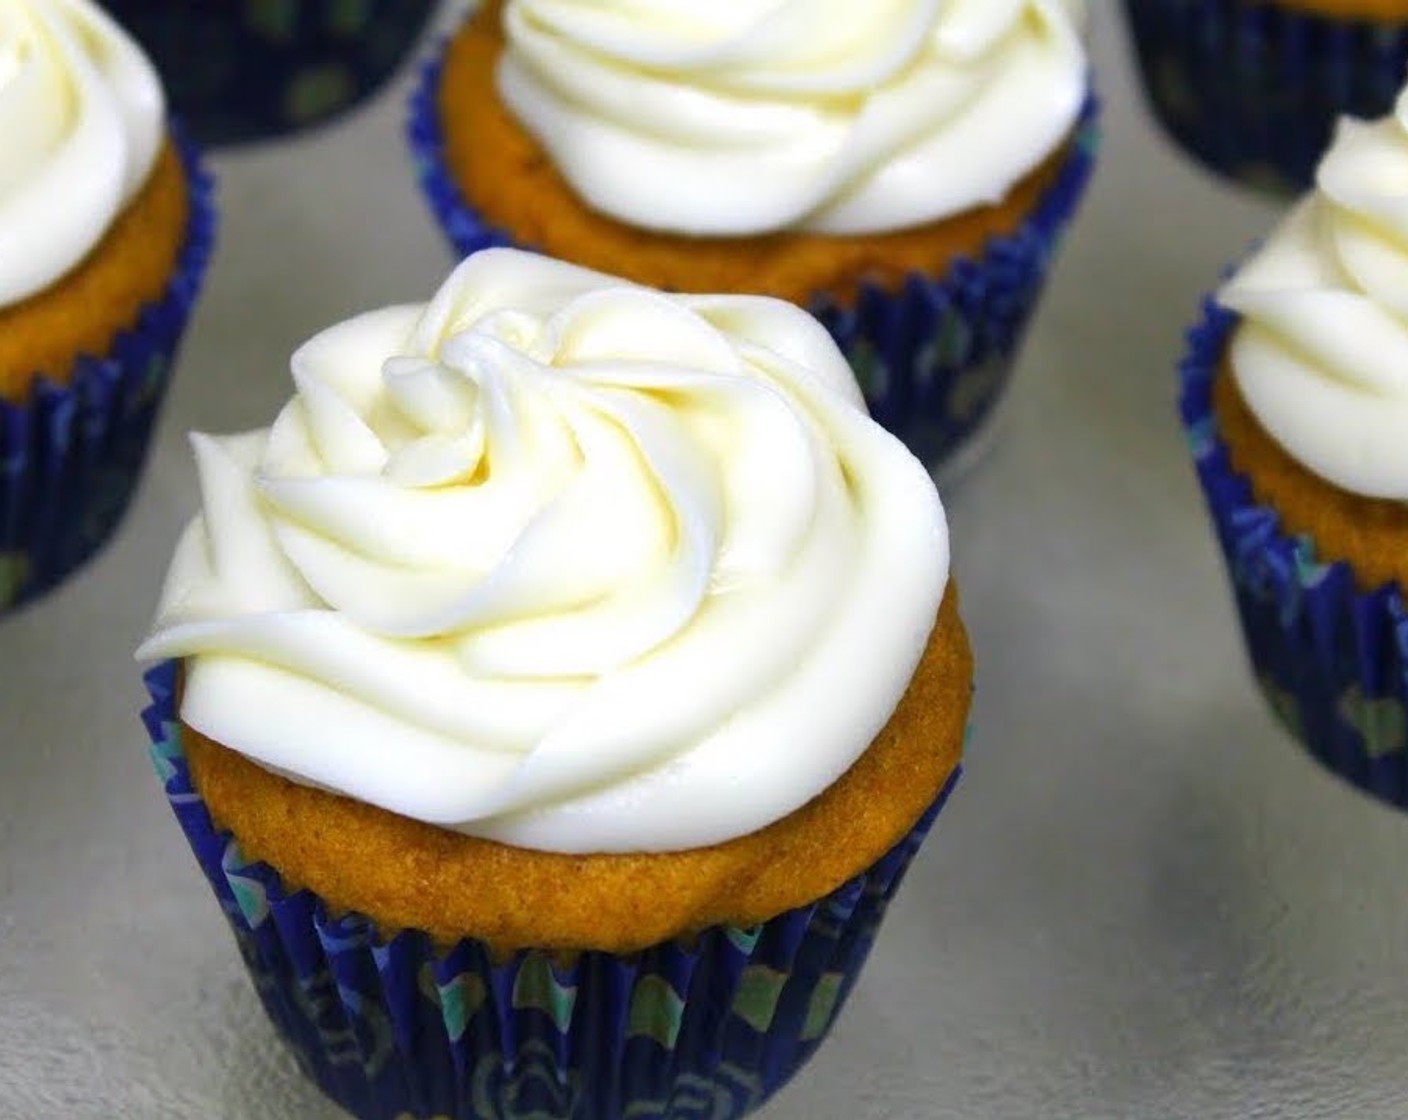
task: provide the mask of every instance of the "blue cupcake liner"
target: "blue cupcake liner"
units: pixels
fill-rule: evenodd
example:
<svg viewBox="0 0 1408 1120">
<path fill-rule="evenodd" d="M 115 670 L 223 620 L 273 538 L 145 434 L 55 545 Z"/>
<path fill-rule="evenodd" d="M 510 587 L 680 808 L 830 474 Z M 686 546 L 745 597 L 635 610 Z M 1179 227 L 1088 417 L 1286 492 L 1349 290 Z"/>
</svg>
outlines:
<svg viewBox="0 0 1408 1120">
<path fill-rule="evenodd" d="M 825 325 L 852 365 L 873 418 L 903 439 L 919 459 L 937 469 L 980 433 L 1005 389 L 1026 328 L 1037 305 L 1064 229 L 1075 213 L 1094 166 L 1099 140 L 1099 102 L 1092 93 L 1083 106 L 1064 163 L 1033 209 L 1012 234 L 989 238 L 979 259 L 957 258 L 940 277 L 911 272 L 897 289 L 866 283 L 848 307 L 822 291 L 810 301 L 808 309 Z M 439 224 L 456 251 L 465 256 L 485 247 L 517 244 L 509 234 L 485 223 L 467 203 L 448 173 L 443 160 L 443 134 L 436 101 L 444 53 L 442 45 L 423 66 L 421 79 L 411 97 L 407 132 L 417 179 Z"/>
<path fill-rule="evenodd" d="M 51 589 L 90 557 L 109 539 L 123 517 L 144 465 L 149 439 L 186 324 L 200 287 L 213 244 L 216 222 L 213 182 L 195 148 L 172 129 L 185 172 L 189 199 L 184 242 L 161 298 L 144 306 L 133 326 L 117 335 L 105 356 L 78 356 L 66 386 L 37 376 L 24 402 L 0 402 L 0 611 L 17 606 Z"/>
<path fill-rule="evenodd" d="M 1312 538 L 1283 533 L 1276 511 L 1254 499 L 1248 479 L 1233 469 L 1212 408 L 1212 388 L 1237 316 L 1208 300 L 1200 322 L 1189 332 L 1187 354 L 1180 367 L 1180 410 L 1196 469 L 1226 562 L 1253 671 L 1275 714 L 1294 736 L 1323 765 L 1362 790 L 1401 808 L 1408 808 L 1408 616 L 1398 586 L 1389 583 L 1369 593 L 1358 590 L 1348 563 L 1318 561 Z"/>
<path fill-rule="evenodd" d="M 669 942 L 630 955 L 588 951 L 573 955 L 529 949 L 496 959 L 481 942 L 465 939 L 446 949 L 418 931 L 402 931 L 387 941 L 360 915 L 335 916 L 309 891 L 287 892 L 272 867 L 243 859 L 232 836 L 217 829 L 192 784 L 180 743 L 175 697 L 177 664 L 166 661 L 144 676 L 152 702 L 143 714 L 154 764 L 169 801 L 226 917 L 266 1011 L 303 1069 L 329 1097 L 363 1120 L 730 1120 L 752 1111 L 790 1079 L 820 1045 L 857 979 L 890 899 L 958 777 L 957 770 L 909 834 L 876 863 L 819 901 L 748 928 L 713 926 L 687 942 Z"/>
<path fill-rule="evenodd" d="M 186 0 L 105 0 L 105 7 L 137 39 L 156 64 L 174 112 L 201 143 L 211 145 L 272 138 L 324 123 L 356 106 L 381 88 L 411 51 L 436 4 L 434 0 L 286 0 L 240 3 L 194 4 Z"/>
<path fill-rule="evenodd" d="M 1294 195 L 1310 186 L 1338 116 L 1378 117 L 1390 111 L 1408 68 L 1408 21 L 1365 21 L 1288 11 L 1276 4 L 1231 0 L 1126 0 L 1125 6 L 1147 100 L 1161 124 L 1182 149 L 1207 168 L 1227 178 L 1268 190 Z"/>
</svg>

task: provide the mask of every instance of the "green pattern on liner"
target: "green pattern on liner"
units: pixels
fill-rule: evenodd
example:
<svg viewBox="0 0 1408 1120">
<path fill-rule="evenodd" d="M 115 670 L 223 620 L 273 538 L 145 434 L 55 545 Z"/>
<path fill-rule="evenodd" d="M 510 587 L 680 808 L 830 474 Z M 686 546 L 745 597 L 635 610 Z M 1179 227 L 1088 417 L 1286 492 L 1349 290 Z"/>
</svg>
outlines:
<svg viewBox="0 0 1408 1120">
<path fill-rule="evenodd" d="M 333 34 L 348 37 L 356 36 L 365 30 L 371 19 L 371 0 L 329 0 L 326 13 L 326 27 Z"/>
<path fill-rule="evenodd" d="M 1338 706 L 1340 718 L 1356 730 L 1363 740 L 1369 758 L 1377 759 L 1402 752 L 1408 742 L 1408 722 L 1401 702 L 1395 697 L 1365 697 L 1358 684 L 1353 684 L 1341 695 Z"/>
<path fill-rule="evenodd" d="M 299 977 L 290 990 L 302 1014 L 316 1029 L 326 1057 L 334 1066 L 345 1067 L 364 1066 L 356 1033 L 343 1008 L 343 1000 L 337 984 L 329 969 L 325 968 L 307 976 Z"/>
<path fill-rule="evenodd" d="M 301 71 L 290 84 L 285 93 L 285 114 L 290 121 L 299 124 L 323 118 L 351 99 L 355 95 L 356 84 L 352 74 L 341 64 L 331 64 Z"/>
<path fill-rule="evenodd" d="M 463 1037 L 471 1020 L 485 1002 L 487 995 L 484 983 L 479 975 L 472 973 L 461 973 L 443 985 L 435 985 L 432 977 L 430 982 L 435 991 L 435 1002 L 439 1005 L 449 1040 L 456 1042 Z"/>
<path fill-rule="evenodd" d="M 827 1031 L 836 1010 L 844 978 L 842 974 L 830 972 L 820 977 L 810 999 L 800 1035 L 801 1041 L 810 1041 L 821 1038 Z"/>
<path fill-rule="evenodd" d="M 972 345 L 972 329 L 962 315 L 950 311 L 943 316 L 931 339 L 921 348 L 915 363 L 914 378 L 917 387 L 927 388 L 936 382 L 943 373 L 958 367 L 966 361 Z"/>
<path fill-rule="evenodd" d="M 1303 739 L 1303 724 L 1295 695 L 1289 691 L 1280 687 L 1270 675 L 1262 674 L 1258 676 L 1258 682 L 1275 716 L 1295 738 Z"/>
<path fill-rule="evenodd" d="M 232 893 L 241 912 L 251 929 L 258 929 L 268 917 L 269 911 L 265 887 L 255 879 L 245 877 L 241 873 L 248 865 L 232 841 L 227 847 L 222 860 L 222 866 Z"/>
<path fill-rule="evenodd" d="M 504 1055 L 491 1049 L 481 1056 L 470 1077 L 470 1096 L 476 1120 L 551 1120 L 579 1116 L 580 1074 L 576 1069 L 563 1070 L 556 1054 L 544 1040 L 535 1038 L 522 1045 L 508 1062 Z M 545 1107 L 528 1107 L 523 1101 L 546 1098 Z"/>
<path fill-rule="evenodd" d="M 748 928 L 728 927 L 726 934 L 731 943 L 744 954 L 751 955 L 756 946 L 762 931 L 762 926 L 754 926 Z"/>
<path fill-rule="evenodd" d="M 720 1117 L 737 1117 L 751 1111 L 762 1097 L 761 1082 L 757 1076 L 732 1063 L 721 1063 L 713 1077 L 689 1073 L 679 1076 L 674 1080 L 669 1097 L 631 1101 L 622 1114 L 622 1120 L 655 1120 L 666 1116 L 683 1120 L 715 1120 Z"/>
<path fill-rule="evenodd" d="M 260 924 L 265 904 L 263 889 L 260 884 L 232 875 L 229 879 L 229 885 L 243 915 L 252 926 Z"/>
<path fill-rule="evenodd" d="M 866 339 L 858 339 L 846 354 L 859 386 L 867 398 L 885 397 L 889 390 L 890 377 L 888 368 L 876 349 Z"/>
<path fill-rule="evenodd" d="M 635 986 L 628 1015 L 627 1037 L 649 1037 L 666 1049 L 674 1049 L 682 1025 L 684 1001 L 662 977 L 649 975 L 640 979 Z"/>
<path fill-rule="evenodd" d="M 1302 588 L 1312 589 L 1320 585 L 1333 569 L 1333 565 L 1319 563 L 1314 560 L 1314 544 L 1307 535 L 1296 538 L 1298 546 L 1294 553 L 1297 581 Z"/>
<path fill-rule="evenodd" d="M 985 361 L 963 370 L 957 377 L 950 389 L 950 414 L 960 420 L 967 421 L 973 419 L 984 405 L 993 400 L 999 386 L 1006 374 L 1008 366 L 1006 358 L 1002 354 L 992 353 Z"/>
<path fill-rule="evenodd" d="M 524 960 L 515 979 L 512 1000 L 515 1010 L 534 1009 L 547 1013 L 560 1031 L 565 1032 L 570 1024 L 577 995 L 576 988 L 558 981 L 546 956 L 535 952 Z"/>
<path fill-rule="evenodd" d="M 789 974 L 761 965 L 747 967 L 743 972 L 730 1010 L 756 1031 L 763 1033 L 769 1029 L 783 989 Z"/>
<path fill-rule="evenodd" d="M 0 606 L 5 606 L 13 602 L 19 590 L 24 584 L 28 574 L 29 566 L 28 556 L 21 552 L 0 553 Z"/>
<path fill-rule="evenodd" d="M 427 961 L 417 973 L 417 987 L 422 996 L 439 1009 L 449 1040 L 455 1042 L 462 1038 L 471 1020 L 485 1002 L 486 992 L 483 980 L 475 973 L 462 973 L 452 978 L 443 985 L 437 984 L 431 964 Z"/>
<path fill-rule="evenodd" d="M 245 20 L 248 26 L 262 36 L 276 43 L 287 43 L 291 41 L 297 28 L 299 0 L 245 0 Z"/>
<path fill-rule="evenodd" d="M 429 961 L 422 963 L 417 973 L 416 983 L 417 989 L 421 996 L 438 1008 L 442 1006 L 441 993 L 434 977 L 434 971 Z"/>
<path fill-rule="evenodd" d="M 178 771 L 176 763 L 184 757 L 179 744 L 178 734 L 175 723 L 165 722 L 163 726 L 163 736 L 160 742 L 154 742 L 149 749 L 149 754 L 154 770 L 164 787 Z"/>
<path fill-rule="evenodd" d="M 170 362 L 166 355 L 154 354 L 145 362 L 138 388 L 130 396 L 128 406 L 129 414 L 146 406 L 159 397 L 165 386 L 169 374 Z"/>
</svg>

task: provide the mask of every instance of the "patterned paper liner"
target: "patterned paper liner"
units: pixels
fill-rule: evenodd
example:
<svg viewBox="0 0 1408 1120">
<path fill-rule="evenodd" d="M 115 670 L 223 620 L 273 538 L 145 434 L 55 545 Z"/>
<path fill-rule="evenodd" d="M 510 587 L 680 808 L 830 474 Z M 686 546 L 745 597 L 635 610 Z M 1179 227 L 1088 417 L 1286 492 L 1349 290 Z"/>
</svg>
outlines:
<svg viewBox="0 0 1408 1120">
<path fill-rule="evenodd" d="M 77 357 L 67 386 L 37 377 L 27 398 L 21 403 L 0 402 L 0 612 L 49 591 L 95 553 L 112 535 L 124 514 L 143 468 L 150 436 L 189 315 L 199 290 L 213 244 L 216 221 L 213 180 L 203 167 L 197 150 L 172 129 L 185 170 L 189 196 L 189 216 L 177 264 L 160 299 L 143 307 L 136 324 L 116 337 L 107 355 Z"/>
<path fill-rule="evenodd" d="M 1247 479 L 1233 470 L 1212 409 L 1212 387 L 1236 316 L 1208 300 L 1201 321 L 1188 334 L 1188 352 L 1180 368 L 1182 416 L 1195 463 L 1231 579 L 1252 668 L 1275 714 L 1317 760 L 1359 788 L 1397 806 L 1408 807 L 1408 617 L 1398 586 L 1389 583 L 1368 594 L 1356 589 L 1349 564 L 1319 562 L 1311 538 L 1282 533 L 1276 511 L 1255 501 Z"/>
<path fill-rule="evenodd" d="M 269 865 L 245 862 L 231 836 L 216 829 L 190 778 L 179 740 L 174 697 L 176 662 L 166 662 L 145 674 L 152 703 L 143 713 L 153 760 L 167 797 L 227 918 L 265 1009 L 302 1067 L 327 1095 L 362 1120 L 729 1120 L 752 1111 L 791 1078 L 822 1042 L 860 972 L 889 901 L 958 777 L 956 770 L 914 829 L 879 861 L 823 899 L 750 928 L 712 927 L 687 943 L 667 943 L 628 956 L 586 951 L 572 959 L 535 949 L 494 960 L 479 941 L 463 940 L 447 950 L 412 930 L 381 942 L 370 922 L 356 915 L 333 917 L 308 890 L 289 894 Z"/>
<path fill-rule="evenodd" d="M 981 432 L 1007 385 L 1025 329 L 1035 310 L 1063 231 L 1075 213 L 1094 166 L 1099 136 L 1099 102 L 1092 93 L 1083 107 L 1064 163 L 1033 209 L 1011 234 L 989 238 L 979 259 L 956 258 L 941 276 L 911 272 L 897 291 L 867 283 L 849 308 L 822 291 L 811 299 L 809 309 L 826 326 L 851 363 L 874 418 L 903 439 L 920 460 L 937 469 Z M 516 244 L 510 234 L 486 224 L 466 202 L 444 166 L 442 130 L 436 100 L 444 51 L 442 46 L 424 65 L 420 81 L 411 98 L 408 133 L 417 178 L 436 218 L 455 250 L 464 256 L 488 246 Z"/>
<path fill-rule="evenodd" d="M 1284 10 L 1279 4 L 1231 0 L 1126 0 L 1125 6 L 1147 99 L 1164 128 L 1186 152 L 1215 173 L 1251 186 L 1291 195 L 1311 186 L 1316 165 L 1329 143 L 1334 123 L 1342 113 L 1373 119 L 1390 111 L 1408 68 L 1408 19 L 1363 21 Z"/>
<path fill-rule="evenodd" d="M 185 0 L 105 0 L 105 6 L 142 44 L 159 68 L 171 104 L 195 137 L 205 144 L 239 142 L 278 136 L 324 122 L 364 101 L 384 84 L 413 47 L 435 4 L 435 0 L 265 0 L 198 4 Z"/>
</svg>

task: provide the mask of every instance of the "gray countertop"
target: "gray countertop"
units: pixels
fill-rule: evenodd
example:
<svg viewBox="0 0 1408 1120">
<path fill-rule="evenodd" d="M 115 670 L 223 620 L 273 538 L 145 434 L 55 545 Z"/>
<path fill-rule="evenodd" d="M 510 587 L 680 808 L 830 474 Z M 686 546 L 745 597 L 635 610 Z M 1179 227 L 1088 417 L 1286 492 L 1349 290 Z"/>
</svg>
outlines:
<svg viewBox="0 0 1408 1120">
<path fill-rule="evenodd" d="M 1113 0 L 1096 11 L 1095 55 L 1108 110 L 1101 165 L 1033 330 L 991 454 L 946 494 L 964 610 L 979 657 L 976 727 L 965 778 L 913 869 L 852 1000 L 820 1055 L 764 1114 L 770 1119 L 1344 1118 L 1400 1120 L 1408 1111 L 1408 899 L 1399 870 L 1408 851 L 1408 821 L 1330 779 L 1286 740 L 1252 690 L 1233 610 L 1176 420 L 1174 364 L 1198 299 L 1230 257 L 1270 225 L 1277 207 L 1209 181 L 1162 142 L 1138 98 Z M 116 542 L 61 590 L 0 624 L 0 1118 L 308 1120 L 336 1116 L 283 1055 L 146 762 L 139 675 L 130 653 L 146 626 L 176 531 L 196 506 L 196 488 L 183 433 L 266 424 L 288 393 L 287 354 L 312 331 L 366 308 L 428 297 L 451 261 L 415 186 L 400 136 L 405 80 L 368 110 L 306 140 L 219 155 L 222 237 L 140 493 Z"/>
</svg>

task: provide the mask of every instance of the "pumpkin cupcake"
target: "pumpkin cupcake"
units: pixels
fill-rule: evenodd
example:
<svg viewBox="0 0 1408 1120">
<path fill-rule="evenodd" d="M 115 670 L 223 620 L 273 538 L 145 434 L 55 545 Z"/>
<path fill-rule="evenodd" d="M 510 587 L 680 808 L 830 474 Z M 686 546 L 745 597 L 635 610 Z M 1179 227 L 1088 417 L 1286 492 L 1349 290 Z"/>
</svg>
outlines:
<svg viewBox="0 0 1408 1120">
<path fill-rule="evenodd" d="M 578 1 L 492 0 L 471 17 L 429 64 L 412 106 L 410 133 L 420 181 L 445 232 L 461 254 L 489 244 L 519 244 L 665 289 L 760 293 L 807 306 L 827 326 L 852 363 L 872 413 L 930 464 L 948 459 L 977 433 L 998 399 L 1061 233 L 1075 209 L 1092 165 L 1096 125 L 1076 5 L 1057 0 L 1028 0 L 1004 5 L 893 3 L 883 9 L 800 0 L 787 4 L 699 4 L 689 10 L 645 0 L 610 7 Z"/>
<path fill-rule="evenodd" d="M 169 659 L 149 675 L 154 755 L 173 807 L 226 912 L 270 1015 L 321 1088 L 358 1117 L 736 1117 L 777 1090 L 816 1049 L 855 980 L 892 892 L 957 776 L 973 671 L 950 580 L 944 514 L 924 466 L 867 416 L 846 361 L 817 322 L 787 302 L 751 296 L 671 296 L 518 250 L 489 249 L 464 262 L 428 304 L 374 311 L 319 334 L 292 356 L 297 394 L 267 431 L 195 441 L 204 509 L 180 540 L 144 657 Z"/>
<path fill-rule="evenodd" d="M 1316 758 L 1351 782 L 1393 804 L 1408 807 L 1408 621 L 1400 591 L 1408 582 L 1408 310 L 1402 293 L 1408 276 L 1408 227 L 1403 218 L 1408 179 L 1408 97 L 1404 95 L 1392 116 L 1372 123 L 1345 119 L 1317 172 L 1317 189 L 1298 204 L 1265 245 L 1225 284 L 1191 338 L 1191 352 L 1183 367 L 1183 413 L 1236 594 L 1254 670 L 1279 715 Z"/>
<path fill-rule="evenodd" d="M 1267 190 L 1294 193 L 1311 185 L 1317 161 L 1329 142 L 1334 124 L 1341 113 L 1373 118 L 1389 111 L 1408 65 L 1408 0 L 1126 0 L 1125 7 L 1148 103 L 1165 130 L 1186 153 L 1217 174 Z"/>
<path fill-rule="evenodd" d="M 11 606 L 53 586 L 101 545 L 119 522 L 144 460 L 149 435 L 209 251 L 214 221 L 209 182 L 193 150 L 166 126 L 161 87 L 147 59 L 113 21 L 88 0 L 0 0 L 0 264 L 0 519 L 0 606 Z"/>
</svg>

